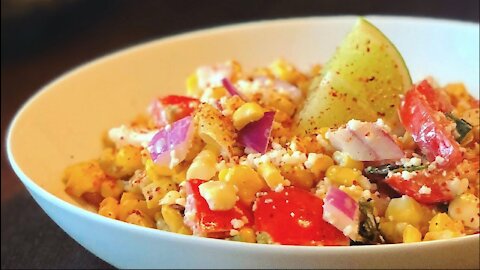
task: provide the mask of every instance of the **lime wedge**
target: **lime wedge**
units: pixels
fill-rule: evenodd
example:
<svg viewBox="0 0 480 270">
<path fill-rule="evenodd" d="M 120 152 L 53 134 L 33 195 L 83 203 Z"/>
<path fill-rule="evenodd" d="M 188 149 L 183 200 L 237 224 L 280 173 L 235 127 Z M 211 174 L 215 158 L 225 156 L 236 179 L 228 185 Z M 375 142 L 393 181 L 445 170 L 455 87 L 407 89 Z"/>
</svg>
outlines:
<svg viewBox="0 0 480 270">
<path fill-rule="evenodd" d="M 353 119 L 368 121 L 376 121 L 379 117 L 397 133 L 402 130 L 397 112 L 400 101 L 400 97 L 412 84 L 409 72 L 402 57 L 397 49 L 383 33 L 364 18 L 359 18 L 355 25 L 337 50 L 333 58 L 329 60 L 322 72 L 312 83 L 309 93 L 303 107 L 299 112 L 297 116 L 299 134 L 310 134 L 323 127 L 337 127 Z"/>
</svg>

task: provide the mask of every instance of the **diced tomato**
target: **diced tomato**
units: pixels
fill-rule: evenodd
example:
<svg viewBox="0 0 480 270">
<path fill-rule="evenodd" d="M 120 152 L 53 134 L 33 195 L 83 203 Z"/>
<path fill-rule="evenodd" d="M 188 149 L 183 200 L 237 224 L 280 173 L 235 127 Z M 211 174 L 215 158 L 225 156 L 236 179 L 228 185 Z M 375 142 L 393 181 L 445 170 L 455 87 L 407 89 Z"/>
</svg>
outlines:
<svg viewBox="0 0 480 270">
<path fill-rule="evenodd" d="M 400 175 L 394 175 L 385 179 L 385 182 L 402 195 L 407 195 L 414 198 L 418 202 L 426 204 L 431 204 L 447 202 L 451 201 L 455 196 L 449 188 L 446 181 L 453 178 L 451 174 L 444 176 L 441 171 L 432 172 L 427 175 L 425 175 L 424 171 L 419 171 L 416 175 L 412 175 L 410 179 L 405 179 Z M 430 189 L 430 192 L 420 193 L 419 190 L 424 186 Z"/>
<path fill-rule="evenodd" d="M 173 95 L 169 95 L 155 100 L 150 104 L 149 108 L 149 112 L 153 118 L 155 123 L 158 127 L 162 127 L 192 114 L 199 104 L 199 100 L 194 98 L 183 96 Z"/>
<path fill-rule="evenodd" d="M 462 154 L 460 150 L 460 146 L 455 140 L 450 131 L 447 131 L 446 126 L 451 124 L 444 114 L 433 109 L 429 104 L 424 95 L 415 87 L 406 93 L 405 99 L 400 109 L 400 117 L 405 129 L 411 133 L 414 140 L 418 145 L 422 152 L 425 154 L 429 161 L 434 161 L 436 157 L 440 157 L 445 160 L 438 166 L 446 168 L 453 167 L 462 161 Z"/>
<path fill-rule="evenodd" d="M 230 230 L 235 229 L 232 224 L 232 220 L 236 219 L 244 221 L 246 225 L 253 221 L 253 216 L 250 209 L 239 201 L 233 209 L 224 211 L 215 211 L 210 209 L 206 200 L 199 193 L 199 185 L 207 181 L 196 179 L 190 179 L 186 184 L 187 201 L 185 210 L 186 224 L 191 228 L 195 235 L 217 238 L 224 238 L 229 236 Z"/>
<path fill-rule="evenodd" d="M 349 245 L 349 239 L 340 231 L 330 224 L 323 220 L 323 200 L 319 198 L 307 191 L 299 188 L 289 187 L 280 192 L 269 191 L 255 201 L 256 206 L 254 213 L 256 230 L 262 232 L 268 233 L 274 242 L 282 244 L 295 245 L 323 245 L 327 246 L 344 245 Z"/>
<path fill-rule="evenodd" d="M 418 84 L 416 88 L 422 95 L 424 95 L 427 101 L 433 109 L 438 111 L 445 112 L 450 112 L 453 110 L 453 106 L 450 102 L 448 98 L 447 94 L 435 89 L 431 86 L 427 80 L 424 80 Z"/>
</svg>

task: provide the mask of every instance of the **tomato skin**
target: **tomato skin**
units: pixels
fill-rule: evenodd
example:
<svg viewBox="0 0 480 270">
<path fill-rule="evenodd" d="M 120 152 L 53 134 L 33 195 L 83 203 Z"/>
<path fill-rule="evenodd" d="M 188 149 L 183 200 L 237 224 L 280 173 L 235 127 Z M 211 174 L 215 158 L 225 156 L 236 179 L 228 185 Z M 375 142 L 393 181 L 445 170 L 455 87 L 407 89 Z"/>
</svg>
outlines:
<svg viewBox="0 0 480 270">
<path fill-rule="evenodd" d="M 193 232 L 197 235 L 215 238 L 224 238 L 229 236 L 230 230 L 235 229 L 231 223 L 232 219 L 237 219 L 247 221 L 245 225 L 249 224 L 254 219 L 250 209 L 238 201 L 236 205 L 233 209 L 224 211 L 218 211 L 210 210 L 207 202 L 200 194 L 199 185 L 207 181 L 196 179 L 191 179 L 186 182 L 187 203 L 185 211 L 187 217 L 187 211 L 196 214 L 191 222 L 186 222 L 191 228 Z"/>
<path fill-rule="evenodd" d="M 200 103 L 198 99 L 193 98 L 185 96 L 169 95 L 164 97 L 156 99 L 151 103 L 149 107 L 149 111 L 155 123 L 158 127 L 162 127 L 175 121 L 191 115 Z"/>
<path fill-rule="evenodd" d="M 400 118 L 406 130 L 411 133 L 414 140 L 425 155 L 429 161 L 434 161 L 436 157 L 440 157 L 445 160 L 437 166 L 447 168 L 451 168 L 458 164 L 462 161 L 463 156 L 460 150 L 460 146 L 455 140 L 453 136 L 445 127 L 451 123 L 443 113 L 434 110 L 429 104 L 424 95 L 414 88 L 406 93 L 404 101 L 400 108 Z"/>
<path fill-rule="evenodd" d="M 448 176 L 444 176 L 441 171 L 435 171 L 425 175 L 424 171 L 420 171 L 415 175 L 407 180 L 398 175 L 394 175 L 385 179 L 386 183 L 402 195 L 407 195 L 413 198 L 417 201 L 424 204 L 432 204 L 448 202 L 452 200 L 455 196 L 448 188 L 446 181 L 453 178 L 455 176 L 450 174 Z M 424 186 L 430 188 L 430 194 L 422 194 L 418 192 Z"/>
<path fill-rule="evenodd" d="M 264 195 L 258 198 L 255 203 L 255 209 L 254 214 L 256 230 L 268 233 L 274 242 L 289 245 L 323 245 L 327 246 L 344 245 L 349 245 L 350 241 L 342 232 L 323 220 L 323 200 L 303 189 L 293 187 L 289 187 L 280 192 L 269 191 Z"/>
<path fill-rule="evenodd" d="M 433 88 L 429 83 L 427 80 L 423 80 L 417 85 L 416 90 L 418 91 L 424 96 L 428 103 L 434 110 L 444 112 L 450 112 L 453 110 L 453 106 L 450 102 L 448 98 L 445 93 L 439 91 L 434 89 Z"/>
</svg>

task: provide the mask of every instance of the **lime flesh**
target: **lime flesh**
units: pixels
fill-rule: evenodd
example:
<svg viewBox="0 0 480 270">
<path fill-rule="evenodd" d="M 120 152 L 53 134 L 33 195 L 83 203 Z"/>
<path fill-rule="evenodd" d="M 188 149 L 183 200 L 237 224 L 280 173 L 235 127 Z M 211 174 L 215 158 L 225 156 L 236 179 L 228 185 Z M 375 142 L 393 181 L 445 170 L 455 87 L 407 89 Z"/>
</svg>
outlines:
<svg viewBox="0 0 480 270">
<path fill-rule="evenodd" d="M 368 121 L 375 121 L 380 118 L 396 133 L 402 130 L 397 111 L 400 101 L 400 97 L 412 84 L 409 72 L 402 57 L 396 48 L 383 33 L 364 18 L 359 18 L 351 32 L 347 36 L 334 55 L 326 65 L 320 75 L 313 81 L 308 95 L 303 107 L 297 115 L 298 126 L 297 130 L 299 134 L 311 134 L 323 127 L 337 127 L 353 119 Z"/>
</svg>

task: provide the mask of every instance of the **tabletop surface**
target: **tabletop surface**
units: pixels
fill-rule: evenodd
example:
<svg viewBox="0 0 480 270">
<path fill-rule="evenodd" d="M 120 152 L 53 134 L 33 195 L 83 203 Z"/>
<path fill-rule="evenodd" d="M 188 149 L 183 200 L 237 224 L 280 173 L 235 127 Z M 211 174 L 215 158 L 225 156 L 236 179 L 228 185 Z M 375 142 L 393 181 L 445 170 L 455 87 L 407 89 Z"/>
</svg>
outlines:
<svg viewBox="0 0 480 270">
<path fill-rule="evenodd" d="M 148 40 L 186 31 L 231 23 L 272 18 L 350 14 L 381 14 L 437 17 L 479 22 L 479 0 L 456 1 L 452 0 L 425 1 L 408 0 L 398 1 L 375 0 L 371 1 L 346 0 L 342 1 L 308 1 L 304 0 L 250 1 L 98 1 L 73 0 L 69 1 L 38 1 L 33 8 L 21 4 L 35 1 L 2 0 L 1 113 L 2 143 L 1 168 L 1 268 L 113 268 L 109 264 L 96 257 L 73 240 L 54 223 L 35 203 L 11 169 L 5 154 L 5 135 L 8 124 L 22 103 L 44 84 L 73 67 L 109 52 Z"/>
</svg>

